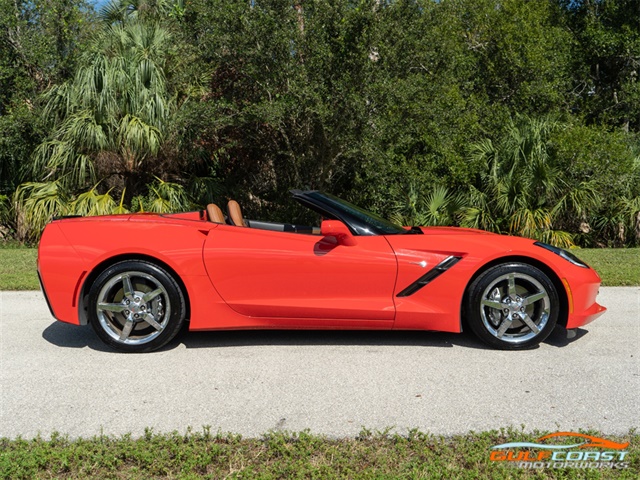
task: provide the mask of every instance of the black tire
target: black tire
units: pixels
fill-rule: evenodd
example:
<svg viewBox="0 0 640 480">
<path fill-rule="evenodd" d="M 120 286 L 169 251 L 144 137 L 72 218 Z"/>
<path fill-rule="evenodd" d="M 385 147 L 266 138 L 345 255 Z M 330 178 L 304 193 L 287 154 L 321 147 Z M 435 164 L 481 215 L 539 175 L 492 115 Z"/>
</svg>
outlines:
<svg viewBox="0 0 640 480">
<path fill-rule="evenodd" d="M 492 347 L 505 350 L 514 350 L 531 348 L 544 341 L 553 330 L 558 320 L 560 303 L 556 287 L 546 274 L 537 268 L 523 263 L 508 263 L 494 266 L 481 274 L 470 284 L 467 290 L 464 303 L 464 312 L 468 325 L 478 338 Z"/>
<path fill-rule="evenodd" d="M 139 260 L 131 260 L 117 263 L 104 270 L 95 280 L 91 286 L 89 293 L 88 316 L 89 322 L 100 339 L 109 346 L 122 352 L 135 353 L 149 352 L 161 348 L 175 337 L 184 323 L 186 309 L 183 292 L 171 274 L 162 268 L 150 262 Z"/>
</svg>

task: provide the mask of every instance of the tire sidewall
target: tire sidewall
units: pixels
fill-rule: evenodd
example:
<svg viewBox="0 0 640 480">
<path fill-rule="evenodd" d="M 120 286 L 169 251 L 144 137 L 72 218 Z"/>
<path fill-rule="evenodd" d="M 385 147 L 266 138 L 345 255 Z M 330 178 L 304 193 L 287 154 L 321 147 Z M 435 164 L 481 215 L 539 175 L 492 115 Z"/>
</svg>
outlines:
<svg viewBox="0 0 640 480">
<path fill-rule="evenodd" d="M 139 260 L 131 260 L 117 263 L 104 270 L 93 282 L 89 291 L 88 313 L 88 321 L 100 339 L 113 348 L 120 351 L 130 353 L 143 353 L 159 349 L 170 341 L 176 336 L 184 322 L 185 312 L 185 300 L 181 289 L 171 274 L 162 268 L 150 262 Z M 100 292 L 104 285 L 114 276 L 127 271 L 138 271 L 153 276 L 166 289 L 171 308 L 170 317 L 166 326 L 160 335 L 147 343 L 136 345 L 127 345 L 114 340 L 104 329 L 99 321 L 96 309 Z"/>
</svg>

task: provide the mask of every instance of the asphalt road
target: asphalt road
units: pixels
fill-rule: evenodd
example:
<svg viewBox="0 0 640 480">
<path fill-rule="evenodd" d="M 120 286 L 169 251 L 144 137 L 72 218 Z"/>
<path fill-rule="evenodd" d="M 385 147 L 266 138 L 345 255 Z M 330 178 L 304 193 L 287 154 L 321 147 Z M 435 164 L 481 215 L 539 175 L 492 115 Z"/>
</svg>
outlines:
<svg viewBox="0 0 640 480">
<path fill-rule="evenodd" d="M 364 427 L 379 431 L 389 427 L 402 434 L 412 427 L 440 435 L 512 426 L 556 431 L 595 428 L 607 434 L 623 433 L 640 425 L 640 288 L 602 288 L 599 301 L 610 309 L 604 316 L 582 329 L 571 342 L 558 330 L 538 349 L 520 352 L 504 352 L 487 349 L 469 335 L 416 332 L 228 332 L 185 333 L 161 352 L 141 355 L 118 354 L 105 349 L 89 327 L 77 327 L 53 321 L 40 292 L 0 292 L 0 436 L 30 438 L 39 433 L 46 437 L 54 430 L 74 436 L 133 433 L 137 437 L 149 426 L 158 432 L 185 431 L 188 426 L 257 436 L 271 430 L 310 431 L 333 436 L 354 436 Z"/>
</svg>

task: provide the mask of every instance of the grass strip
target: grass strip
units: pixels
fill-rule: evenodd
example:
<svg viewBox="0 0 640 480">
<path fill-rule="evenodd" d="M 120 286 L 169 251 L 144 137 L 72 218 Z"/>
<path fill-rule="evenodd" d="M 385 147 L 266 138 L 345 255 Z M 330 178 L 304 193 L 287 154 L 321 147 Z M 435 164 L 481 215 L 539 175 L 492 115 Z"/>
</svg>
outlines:
<svg viewBox="0 0 640 480">
<path fill-rule="evenodd" d="M 640 435 L 632 431 L 627 435 L 605 438 L 619 442 L 631 442 L 627 449 L 627 468 L 608 469 L 547 468 L 540 470 L 518 468 L 511 462 L 495 462 L 490 460 L 491 447 L 506 442 L 534 442 L 547 432 L 526 433 L 512 429 L 505 429 L 447 437 L 438 436 L 412 431 L 407 435 L 363 431 L 358 437 L 349 439 L 332 439 L 308 433 L 271 432 L 258 439 L 247 439 L 231 434 L 212 435 L 206 426 L 201 433 L 172 434 L 155 434 L 149 429 L 142 438 L 102 436 L 75 440 L 54 433 L 49 441 L 39 438 L 31 440 L 0 440 L 0 478 L 22 479 L 63 477 L 68 479 L 101 478 L 136 479 L 159 478 L 320 478 L 324 479 L 341 478 L 411 478 L 438 479 L 445 478 L 472 479 L 484 478 L 563 479 L 637 479 L 640 475 Z M 566 438 L 567 443 L 575 442 L 576 438 Z M 582 432 L 601 437 L 598 432 Z M 593 447 L 586 450 L 601 450 Z"/>
<path fill-rule="evenodd" d="M 636 286 L 640 285 L 640 248 L 631 248 L 627 249 L 576 249 L 571 251 L 591 266 L 598 272 L 602 279 L 604 286 Z"/>
<path fill-rule="evenodd" d="M 36 267 L 37 251 L 35 248 L 0 248 L 0 290 L 36 290 L 40 288 L 37 276 L 37 265 Z"/>
<path fill-rule="evenodd" d="M 634 249 L 576 249 L 572 252 L 593 267 L 600 275 L 605 286 L 640 286 L 640 248 Z M 37 250 L 33 248 L 18 248 L 12 245 L 0 249 L 0 290 L 35 290 L 39 289 L 36 271 L 36 264 Z"/>
</svg>

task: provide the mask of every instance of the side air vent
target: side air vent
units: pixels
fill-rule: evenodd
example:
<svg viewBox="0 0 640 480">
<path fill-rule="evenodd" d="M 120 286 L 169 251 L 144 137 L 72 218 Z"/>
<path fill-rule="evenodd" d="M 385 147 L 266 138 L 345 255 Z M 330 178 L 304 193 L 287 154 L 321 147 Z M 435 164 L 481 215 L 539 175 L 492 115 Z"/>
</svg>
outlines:
<svg viewBox="0 0 640 480">
<path fill-rule="evenodd" d="M 449 256 L 411 284 L 397 294 L 397 297 L 405 297 L 413 294 L 445 272 L 459 261 L 460 261 L 462 257 L 453 256 Z"/>
</svg>

